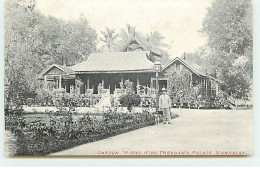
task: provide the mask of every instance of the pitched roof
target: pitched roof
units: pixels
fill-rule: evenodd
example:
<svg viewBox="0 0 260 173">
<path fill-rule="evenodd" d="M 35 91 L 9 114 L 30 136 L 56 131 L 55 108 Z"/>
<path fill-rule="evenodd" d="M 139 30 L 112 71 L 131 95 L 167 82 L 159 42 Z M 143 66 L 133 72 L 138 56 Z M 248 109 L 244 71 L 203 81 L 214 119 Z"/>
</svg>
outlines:
<svg viewBox="0 0 260 173">
<path fill-rule="evenodd" d="M 200 66 L 196 64 L 190 64 L 188 63 L 184 60 L 178 57 L 175 58 L 171 61 L 167 65 L 163 67 L 162 71 L 166 69 L 170 66 L 176 61 L 179 61 L 180 62 L 189 69 L 196 74 L 203 77 L 206 77 L 207 75 L 201 71 Z"/>
<path fill-rule="evenodd" d="M 92 53 L 87 60 L 73 66 L 70 68 L 73 70 L 77 73 L 94 73 L 103 72 L 101 73 L 107 72 L 111 73 L 137 71 L 143 72 L 152 71 L 154 66 L 154 65 L 151 61 L 147 59 L 147 57 L 149 53 L 148 51 L 132 51 L 130 52 L 114 52 Z"/>
<path fill-rule="evenodd" d="M 54 64 L 51 65 L 47 67 L 48 68 L 43 69 L 43 71 L 39 74 L 38 79 L 42 79 L 45 74 L 50 70 L 55 67 L 62 71 L 63 72 L 65 73 L 63 74 L 72 74 L 76 73 L 70 68 L 71 67 L 65 66 Z"/>
<path fill-rule="evenodd" d="M 179 61 L 180 62 L 189 69 L 193 72 L 199 76 L 204 77 L 206 77 L 219 83 L 222 84 L 227 85 L 224 82 L 207 74 L 203 72 L 203 68 L 198 65 L 199 64 L 194 63 L 190 63 L 183 59 L 178 57 L 175 58 L 169 63 L 162 68 L 162 72 L 163 71 L 173 64 L 175 61 Z"/>
<path fill-rule="evenodd" d="M 124 44 L 120 51 L 122 52 L 125 51 L 128 46 L 134 41 L 136 41 L 139 46 L 146 50 L 147 48 L 147 46 L 139 39 L 135 36 L 133 36 L 126 42 L 125 46 Z"/>
<path fill-rule="evenodd" d="M 126 50 L 127 47 L 134 48 L 132 49 L 136 48 L 141 47 L 145 50 L 149 50 L 154 53 L 158 55 L 162 55 L 162 50 L 161 50 L 158 48 L 152 48 L 150 49 L 148 45 L 147 41 L 146 41 L 142 39 L 137 38 L 139 37 L 133 36 L 132 36 L 121 49 L 120 52 L 121 50 L 121 52 Z M 134 41 L 139 45 L 133 44 L 135 45 L 129 45 Z"/>
</svg>

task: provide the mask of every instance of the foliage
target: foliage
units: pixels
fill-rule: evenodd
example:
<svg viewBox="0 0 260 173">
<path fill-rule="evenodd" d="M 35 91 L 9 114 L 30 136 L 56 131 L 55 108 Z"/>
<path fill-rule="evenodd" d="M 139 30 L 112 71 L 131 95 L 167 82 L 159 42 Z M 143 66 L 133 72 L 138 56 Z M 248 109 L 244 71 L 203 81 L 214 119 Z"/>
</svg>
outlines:
<svg viewBox="0 0 260 173">
<path fill-rule="evenodd" d="M 146 40 L 148 44 L 149 49 L 158 48 L 158 49 L 162 49 L 168 46 L 168 45 L 163 43 L 162 41 L 165 37 L 161 35 L 162 34 L 157 31 L 154 32 L 149 33 L 151 34 L 147 34 Z"/>
<path fill-rule="evenodd" d="M 128 24 L 127 23 L 126 28 L 122 28 L 119 34 L 118 35 L 120 39 L 118 39 L 117 44 L 118 45 L 120 46 L 124 46 L 128 41 L 134 37 L 135 37 L 145 46 L 145 50 L 150 51 L 148 50 L 157 49 L 163 49 L 167 48 L 168 45 L 164 44 L 163 42 L 164 36 L 160 35 L 162 34 L 157 31 L 153 32 L 151 32 L 148 34 L 137 31 L 136 26 L 132 26 Z M 164 50 L 163 52 L 164 58 L 166 58 L 167 60 L 168 56 L 167 54 Z"/>
<path fill-rule="evenodd" d="M 121 96 L 119 100 L 119 101 L 122 106 L 126 106 L 129 111 L 131 112 L 133 106 L 137 106 L 141 103 L 141 99 L 139 95 L 132 93 L 128 93 L 126 94 Z"/>
<path fill-rule="evenodd" d="M 100 49 L 103 52 L 112 52 L 118 49 L 118 44 L 116 43 L 118 38 L 118 34 L 115 34 L 115 30 L 113 29 L 109 29 L 107 26 L 105 31 L 101 31 L 102 37 L 100 37 L 100 40 L 103 44 Z"/>
<path fill-rule="evenodd" d="M 155 121 L 155 117 L 151 113 L 147 111 L 143 111 L 143 113 L 128 114 L 124 113 L 120 113 L 115 110 L 110 110 L 104 113 L 99 116 L 90 116 L 90 114 L 87 114 L 81 117 L 73 116 L 68 116 L 64 114 L 64 116 L 56 116 L 50 114 L 50 118 L 48 122 L 42 122 L 38 121 L 32 122 L 28 121 L 24 122 L 23 126 L 20 128 L 19 133 L 16 133 L 16 150 L 12 155 L 27 156 L 33 156 L 46 155 L 51 153 L 56 152 L 90 142 L 106 138 L 115 135 L 123 133 L 150 125 L 154 125 Z M 18 128 L 18 126 L 13 126 L 14 128 Z"/>
<path fill-rule="evenodd" d="M 245 68 L 246 68 L 245 66 L 241 65 L 234 67 L 233 69 L 228 71 L 229 72 L 225 74 L 225 78 L 228 80 L 230 85 L 227 88 L 227 93 L 231 95 L 232 95 L 233 98 L 238 99 L 249 100 L 247 99 L 251 96 L 250 94 L 250 90 L 251 82 L 248 78 L 248 75 Z"/>
<path fill-rule="evenodd" d="M 136 26 L 132 26 L 128 24 L 127 23 L 126 28 L 122 28 L 119 34 L 119 35 L 121 39 L 122 40 L 119 40 L 120 45 L 124 45 L 134 36 L 139 37 L 137 38 L 142 38 L 144 37 L 140 32 L 136 31 Z"/>
<path fill-rule="evenodd" d="M 14 103 L 14 100 L 12 103 L 14 104 L 10 105 L 9 104 L 9 108 L 6 108 L 5 111 L 5 129 L 8 130 L 9 130 L 15 133 L 23 127 L 25 122 L 24 118 L 22 117 L 23 113 L 22 105 L 20 100 L 17 99 Z"/>
<path fill-rule="evenodd" d="M 127 94 L 132 93 L 134 93 L 133 82 L 132 82 L 129 80 L 125 80 L 124 87 L 125 85 L 126 92 Z"/>
<path fill-rule="evenodd" d="M 135 94 L 133 84 L 134 83 L 128 80 L 127 80 L 123 83 L 125 84 L 121 83 L 120 84 L 121 89 L 126 89 L 126 94 L 125 94 L 121 96 L 120 95 L 119 101 L 122 106 L 126 106 L 129 111 L 131 112 L 133 106 L 137 106 L 141 103 L 141 99 L 139 95 Z"/>
<path fill-rule="evenodd" d="M 208 10 L 207 16 L 204 18 L 202 32 L 208 36 L 208 47 L 205 47 L 200 50 L 201 56 L 208 68 L 213 68 L 216 72 L 216 76 L 227 84 L 227 88 L 230 95 L 232 92 L 235 98 L 243 99 L 248 98 L 250 91 L 250 85 L 252 84 L 253 60 L 253 28 L 252 24 L 253 16 L 253 11 L 252 2 L 247 0 L 238 0 L 240 1 L 232 0 L 228 1 L 224 0 L 215 0 L 212 5 Z M 245 61 L 241 61 L 242 57 L 244 57 Z M 241 63 L 237 67 L 237 62 Z"/>
<path fill-rule="evenodd" d="M 253 29 L 252 24 L 252 3 L 248 0 L 232 0 L 228 1 L 224 0 L 217 0 L 212 3 L 212 7 L 208 9 L 208 13 L 206 17 L 203 22 L 203 32 L 207 33 L 209 38 L 209 45 L 214 49 L 228 53 L 234 53 L 239 55 L 243 55 L 247 49 L 252 49 L 252 33 Z"/>
<path fill-rule="evenodd" d="M 20 96 L 25 98 L 28 93 L 34 92 L 38 86 L 37 75 L 46 67 L 54 63 L 62 65 L 64 64 L 69 65 L 73 65 L 83 60 L 86 60 L 90 53 L 96 51 L 96 39 L 97 35 L 95 30 L 90 27 L 87 20 L 83 15 L 80 19 L 74 22 L 66 22 L 62 20 L 44 16 L 35 10 L 36 4 L 34 1 L 11 0 L 5 3 L 5 59 L 5 84 L 7 91 L 6 92 L 6 96 L 11 97 L 17 97 L 18 93 L 21 93 Z"/>
<path fill-rule="evenodd" d="M 187 102 L 185 103 L 191 102 L 196 99 L 198 93 L 196 93 L 194 88 L 195 87 L 191 86 L 191 76 L 189 71 L 185 69 L 184 69 L 181 71 L 172 70 L 169 72 L 169 76 L 168 87 L 170 95 L 175 99 L 174 101 L 175 103 L 178 102 L 182 103 Z"/>
<path fill-rule="evenodd" d="M 43 106 L 56 106 L 60 104 L 62 104 L 63 107 L 69 107 L 72 101 L 76 108 L 77 107 L 88 107 L 96 104 L 101 99 L 97 96 L 92 96 L 81 94 L 78 91 L 79 89 L 72 90 L 70 93 L 66 93 L 64 89 L 50 89 L 40 88 L 36 90 L 37 95 L 35 99 L 32 100 L 32 105 Z"/>
<path fill-rule="evenodd" d="M 81 79 L 77 78 L 75 81 L 75 90 L 77 91 L 74 91 L 78 94 L 80 94 L 81 87 L 83 86 L 83 83 Z"/>
</svg>

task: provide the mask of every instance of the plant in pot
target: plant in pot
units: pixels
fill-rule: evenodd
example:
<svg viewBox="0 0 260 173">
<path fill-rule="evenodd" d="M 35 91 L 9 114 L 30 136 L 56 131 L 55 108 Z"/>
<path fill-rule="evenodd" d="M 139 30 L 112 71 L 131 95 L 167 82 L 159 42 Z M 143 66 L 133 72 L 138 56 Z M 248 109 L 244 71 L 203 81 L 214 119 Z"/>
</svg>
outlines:
<svg viewBox="0 0 260 173">
<path fill-rule="evenodd" d="M 128 111 L 131 112 L 133 107 L 134 106 L 138 106 L 141 102 L 141 97 L 138 95 L 134 93 L 133 84 L 134 83 L 128 80 L 125 81 L 126 94 L 122 95 L 119 99 L 120 104 L 123 106 L 127 107 Z"/>
</svg>

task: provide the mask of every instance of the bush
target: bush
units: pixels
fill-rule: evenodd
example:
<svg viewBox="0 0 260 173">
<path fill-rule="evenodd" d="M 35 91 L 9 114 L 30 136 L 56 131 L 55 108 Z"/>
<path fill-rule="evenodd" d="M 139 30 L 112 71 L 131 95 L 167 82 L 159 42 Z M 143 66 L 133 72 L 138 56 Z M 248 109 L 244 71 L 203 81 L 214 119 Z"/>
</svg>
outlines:
<svg viewBox="0 0 260 173">
<path fill-rule="evenodd" d="M 129 94 L 122 95 L 119 100 L 120 104 L 123 106 L 128 107 L 126 108 L 130 111 L 128 112 L 131 112 L 133 106 L 138 106 L 141 102 L 141 97 L 139 95 L 132 93 L 127 93 Z"/>
<path fill-rule="evenodd" d="M 102 118 L 100 117 L 94 117 L 87 114 L 79 119 L 74 117 L 74 118 L 64 114 L 60 119 L 58 116 L 51 116 L 50 122 L 30 121 L 19 121 L 19 124 L 15 123 L 10 125 L 15 129 L 11 131 L 15 136 L 15 141 L 12 147 L 13 153 L 10 155 L 19 156 L 36 156 L 45 155 L 74 147 L 78 145 L 103 139 L 112 136 L 116 135 L 155 124 L 155 117 L 151 113 L 147 111 L 143 111 L 143 113 L 133 113 L 135 114 L 120 113 L 115 110 L 113 111 L 111 110 L 107 112 L 102 114 Z"/>
</svg>

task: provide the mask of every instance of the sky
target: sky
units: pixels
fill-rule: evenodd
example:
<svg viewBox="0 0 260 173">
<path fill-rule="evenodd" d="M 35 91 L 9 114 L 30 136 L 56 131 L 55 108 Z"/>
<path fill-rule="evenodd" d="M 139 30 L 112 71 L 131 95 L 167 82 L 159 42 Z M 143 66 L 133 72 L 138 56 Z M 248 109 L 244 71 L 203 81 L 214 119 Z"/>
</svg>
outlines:
<svg viewBox="0 0 260 173">
<path fill-rule="evenodd" d="M 95 29 L 100 37 L 100 31 L 105 30 L 106 27 L 112 28 L 119 32 L 121 28 L 126 28 L 126 24 L 130 24 L 132 26 L 136 26 L 136 32 L 147 33 L 156 31 L 160 32 L 165 38 L 163 42 L 168 45 L 167 51 L 172 58 L 180 56 L 185 52 L 192 52 L 206 43 L 206 36 L 199 32 L 201 29 L 203 20 L 207 13 L 207 8 L 210 7 L 212 0 L 36 0 L 37 4 L 35 8 L 45 15 L 54 17 L 69 21 L 77 20 L 80 16 L 82 14 L 86 16 L 91 27 Z"/>
</svg>

